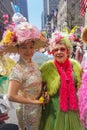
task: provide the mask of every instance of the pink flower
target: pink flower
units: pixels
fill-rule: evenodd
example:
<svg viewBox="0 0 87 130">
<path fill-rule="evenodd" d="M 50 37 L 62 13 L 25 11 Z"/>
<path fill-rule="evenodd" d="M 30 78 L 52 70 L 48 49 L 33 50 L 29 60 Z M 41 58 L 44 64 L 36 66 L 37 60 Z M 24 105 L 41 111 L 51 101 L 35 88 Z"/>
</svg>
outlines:
<svg viewBox="0 0 87 130">
<path fill-rule="evenodd" d="M 26 22 L 21 24 L 19 25 L 21 26 L 17 26 L 15 29 L 16 34 L 18 38 L 18 41 L 21 42 L 22 40 L 22 42 L 29 39 L 40 39 L 40 31 L 34 26 L 33 26 L 30 24 Z"/>
<path fill-rule="evenodd" d="M 83 73 L 82 79 L 82 83 L 80 88 L 78 92 L 78 98 L 79 112 L 81 121 L 87 129 L 87 71 Z"/>
<path fill-rule="evenodd" d="M 60 40 L 64 38 L 64 37 L 61 32 L 55 31 L 52 35 L 52 36 L 49 40 L 50 48 L 51 52 L 54 47 L 56 43 L 57 44 Z"/>
<path fill-rule="evenodd" d="M 76 35 L 74 34 L 70 34 L 69 36 L 69 40 L 72 41 L 76 39 Z"/>
</svg>

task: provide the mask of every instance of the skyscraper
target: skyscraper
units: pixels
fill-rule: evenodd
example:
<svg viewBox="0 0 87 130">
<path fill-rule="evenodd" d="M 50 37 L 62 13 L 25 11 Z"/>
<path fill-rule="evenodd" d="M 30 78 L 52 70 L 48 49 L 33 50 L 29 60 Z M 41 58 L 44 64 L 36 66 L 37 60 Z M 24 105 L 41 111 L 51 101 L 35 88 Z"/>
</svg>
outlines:
<svg viewBox="0 0 87 130">
<path fill-rule="evenodd" d="M 51 20 L 53 16 L 55 11 L 59 8 L 57 6 L 59 1 L 60 0 L 43 0 L 43 13 L 42 18 L 43 16 L 42 21 L 43 19 L 42 23 L 43 25 L 42 26 L 42 30 L 45 30 L 47 34 L 47 38 L 51 37 L 52 28 L 51 27 Z"/>
<path fill-rule="evenodd" d="M 2 37 L 2 35 L 5 28 L 8 24 L 9 23 L 11 22 L 11 18 L 14 12 L 13 11 L 11 4 L 12 0 L 6 0 L 8 1 L 4 0 L 0 0 L 0 40 Z"/>
<path fill-rule="evenodd" d="M 59 0 L 43 0 L 43 18 L 44 16 L 43 21 L 43 25 L 44 23 L 43 27 L 45 28 L 46 27 L 48 22 L 51 17 L 52 13 L 59 7 L 57 7 Z"/>
<path fill-rule="evenodd" d="M 15 0 L 15 4 L 20 8 L 20 13 L 24 15 L 23 16 L 27 18 L 28 20 L 28 13 L 27 0 Z"/>
</svg>

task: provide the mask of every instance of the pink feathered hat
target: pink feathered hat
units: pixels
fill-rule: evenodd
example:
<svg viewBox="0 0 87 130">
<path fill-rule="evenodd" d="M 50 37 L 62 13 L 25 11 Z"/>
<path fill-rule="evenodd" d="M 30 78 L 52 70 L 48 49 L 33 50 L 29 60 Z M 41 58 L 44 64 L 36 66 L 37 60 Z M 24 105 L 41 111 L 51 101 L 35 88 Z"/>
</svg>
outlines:
<svg viewBox="0 0 87 130">
<path fill-rule="evenodd" d="M 46 43 L 47 39 L 46 39 L 38 28 L 28 22 L 27 21 L 25 17 L 19 13 L 15 13 L 12 18 L 13 23 L 9 25 L 6 29 L 6 30 L 3 34 L 2 40 L 0 44 L 0 46 L 4 46 L 6 52 L 15 52 L 17 51 L 16 46 L 17 45 L 23 44 L 23 42 L 30 40 L 34 40 L 35 42 L 35 49 L 38 48 L 39 48 L 46 45 Z"/>
</svg>

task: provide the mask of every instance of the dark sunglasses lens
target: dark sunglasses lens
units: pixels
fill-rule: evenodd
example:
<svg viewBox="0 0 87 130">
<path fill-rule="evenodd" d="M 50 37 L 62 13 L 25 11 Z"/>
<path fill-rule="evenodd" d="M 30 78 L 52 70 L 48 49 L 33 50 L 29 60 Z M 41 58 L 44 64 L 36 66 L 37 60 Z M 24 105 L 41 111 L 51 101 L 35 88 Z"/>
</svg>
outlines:
<svg viewBox="0 0 87 130">
<path fill-rule="evenodd" d="M 59 49 L 57 47 L 54 51 L 53 49 L 53 52 L 58 52 L 60 50 L 61 52 L 65 52 L 66 48 L 62 47 Z"/>
<path fill-rule="evenodd" d="M 60 48 L 60 51 L 63 52 L 67 49 L 64 48 Z"/>
</svg>

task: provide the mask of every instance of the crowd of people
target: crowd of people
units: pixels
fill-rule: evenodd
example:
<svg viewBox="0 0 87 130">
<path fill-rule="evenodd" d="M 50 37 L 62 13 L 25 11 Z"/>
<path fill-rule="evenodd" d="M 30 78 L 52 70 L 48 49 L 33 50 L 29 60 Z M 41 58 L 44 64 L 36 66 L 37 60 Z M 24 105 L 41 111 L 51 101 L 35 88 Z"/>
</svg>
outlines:
<svg viewBox="0 0 87 130">
<path fill-rule="evenodd" d="M 7 56 L 9 56 L 10 61 L 6 60 L 10 66 L 7 70 L 10 69 L 6 79 L 7 83 L 6 88 L 8 85 L 7 94 L 7 101 L 16 103 L 16 114 L 18 122 L 18 126 L 20 130 L 86 130 L 87 126 L 87 91 L 86 87 L 87 83 L 87 56 L 84 50 L 84 46 L 87 41 L 87 27 L 84 27 L 81 33 L 81 37 L 77 45 L 72 47 L 74 40 L 69 34 L 66 34 L 57 30 L 53 32 L 51 37 L 48 41 L 41 33 L 39 29 L 35 26 L 27 22 L 26 18 L 22 15 L 18 13 L 15 13 L 12 18 L 14 24 L 8 25 L 7 29 L 4 33 L 0 45 L 0 50 Z M 0 72 L 5 72 L 2 66 L 4 65 L 0 64 Z M 6 76 L 2 73 L 0 73 L 0 79 Z M 2 57 L 5 58 L 1 55 L 1 60 L 2 62 Z M 0 84 L 3 86 L 3 81 Z"/>
</svg>

